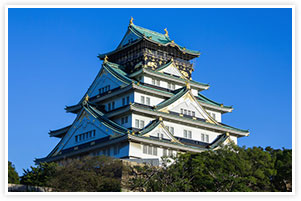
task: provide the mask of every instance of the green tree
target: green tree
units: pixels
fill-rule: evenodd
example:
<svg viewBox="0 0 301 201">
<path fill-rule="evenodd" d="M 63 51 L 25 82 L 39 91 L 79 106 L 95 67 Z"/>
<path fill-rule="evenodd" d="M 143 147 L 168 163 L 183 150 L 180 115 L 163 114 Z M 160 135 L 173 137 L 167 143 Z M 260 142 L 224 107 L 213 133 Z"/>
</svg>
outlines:
<svg viewBox="0 0 301 201">
<path fill-rule="evenodd" d="M 62 164 L 56 168 L 56 172 L 52 178 L 50 182 L 50 186 L 54 188 L 55 191 L 72 192 L 112 192 L 121 191 L 121 181 L 123 166 L 121 161 L 119 160 L 104 156 L 100 156 L 92 157 L 88 156 L 80 159 L 70 159 L 66 161 L 62 162 Z"/>
<path fill-rule="evenodd" d="M 175 161 L 170 165 L 164 165 L 160 168 L 151 167 L 146 165 L 133 167 L 131 171 L 132 178 L 130 181 L 130 186 L 132 190 L 141 191 L 188 192 L 188 191 L 199 192 L 260 192 L 283 191 L 287 191 L 291 183 L 291 151 L 287 150 L 279 150 L 275 151 L 270 148 L 267 151 L 260 147 L 247 148 L 238 146 L 231 144 L 214 151 L 205 151 L 201 153 L 190 153 L 180 154 L 171 160 Z"/>
<path fill-rule="evenodd" d="M 28 169 L 26 170 L 23 169 L 24 172 L 22 176 L 21 177 L 21 184 L 33 186 L 48 187 L 50 179 L 52 178 L 56 171 L 57 164 L 55 163 L 41 163 L 36 167 L 32 167 L 31 165 L 31 170 Z"/>
<path fill-rule="evenodd" d="M 15 169 L 15 166 L 11 163 L 13 162 L 8 161 L 8 183 L 14 184 L 18 184 L 20 183 L 19 178 L 19 176 Z"/>
</svg>

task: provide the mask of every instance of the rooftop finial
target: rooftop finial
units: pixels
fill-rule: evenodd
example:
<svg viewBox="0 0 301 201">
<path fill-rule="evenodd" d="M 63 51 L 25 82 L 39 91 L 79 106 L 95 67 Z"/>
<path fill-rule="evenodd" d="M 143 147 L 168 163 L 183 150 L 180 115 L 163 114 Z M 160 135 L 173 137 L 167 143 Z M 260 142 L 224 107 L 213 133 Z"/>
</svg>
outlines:
<svg viewBox="0 0 301 201">
<path fill-rule="evenodd" d="M 186 84 L 186 88 L 189 89 L 190 89 L 190 84 L 187 80 Z"/>
<path fill-rule="evenodd" d="M 167 28 L 164 29 L 165 33 L 165 37 L 166 35 L 168 38 L 168 33 Z"/>
<path fill-rule="evenodd" d="M 175 61 L 174 60 L 172 56 L 171 58 L 171 62 Z"/>
<path fill-rule="evenodd" d="M 87 93 L 84 100 L 82 103 L 84 105 L 86 105 L 88 103 L 89 99 L 89 97 Z"/>
<path fill-rule="evenodd" d="M 133 23 L 133 17 L 131 17 L 130 20 L 130 25 L 134 24 Z"/>
<path fill-rule="evenodd" d="M 108 56 L 106 54 L 104 58 L 104 62 L 105 64 L 108 60 Z"/>
<path fill-rule="evenodd" d="M 163 119 L 160 115 L 159 120 L 159 121 L 163 121 Z"/>
</svg>

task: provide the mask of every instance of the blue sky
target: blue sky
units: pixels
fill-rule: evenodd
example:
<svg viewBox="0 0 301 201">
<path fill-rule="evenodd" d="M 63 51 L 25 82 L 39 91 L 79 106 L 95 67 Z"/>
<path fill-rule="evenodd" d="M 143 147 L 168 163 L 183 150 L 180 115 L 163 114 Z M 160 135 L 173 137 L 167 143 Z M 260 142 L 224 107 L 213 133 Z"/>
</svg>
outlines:
<svg viewBox="0 0 301 201">
<path fill-rule="evenodd" d="M 225 105 L 233 105 L 233 112 L 223 115 L 223 122 L 237 128 L 250 129 L 251 136 L 239 139 L 239 145 L 248 147 L 257 146 L 279 148 L 292 148 L 292 32 L 291 9 L 262 9 L 106 9 L 31 9 L 9 8 L 8 17 L 8 144 L 8 159 L 14 163 L 19 174 L 23 173 L 22 169 L 34 165 L 33 160 L 37 158 L 45 157 L 54 147 L 58 143 L 58 139 L 49 137 L 48 131 L 60 128 L 69 125 L 75 118 L 75 114 L 65 113 L 64 106 L 78 103 L 94 79 L 101 66 L 101 61 L 96 57 L 98 53 L 104 53 L 115 49 L 126 32 L 130 17 L 134 16 L 134 24 L 159 32 L 164 33 L 163 29 L 167 27 L 170 38 L 179 44 L 191 49 L 202 51 L 201 56 L 193 61 L 194 65 L 193 79 L 211 85 L 210 89 L 202 93 L 208 97 Z"/>
</svg>

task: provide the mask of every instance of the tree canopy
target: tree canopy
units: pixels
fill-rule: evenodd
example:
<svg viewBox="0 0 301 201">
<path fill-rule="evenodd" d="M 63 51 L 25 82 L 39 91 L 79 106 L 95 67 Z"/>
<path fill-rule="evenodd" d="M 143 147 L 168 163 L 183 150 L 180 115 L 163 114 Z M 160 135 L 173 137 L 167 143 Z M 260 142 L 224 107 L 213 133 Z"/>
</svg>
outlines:
<svg viewBox="0 0 301 201">
<path fill-rule="evenodd" d="M 200 153 L 192 153 L 178 154 L 178 156 L 173 158 L 174 161 L 171 165 L 167 158 L 165 159 L 161 168 L 157 168 L 149 166 L 135 166 L 131 172 L 132 178 L 130 182 L 131 189 L 136 191 L 165 192 L 263 192 L 286 191 L 291 191 L 292 174 L 291 157 L 291 150 L 284 149 L 282 150 L 274 150 L 269 147 L 265 149 L 258 147 L 248 148 L 232 145 L 213 151 L 207 151 Z"/>
<path fill-rule="evenodd" d="M 19 178 L 19 176 L 15 169 L 15 166 L 11 163 L 13 162 L 8 161 L 8 183 L 14 184 L 18 184 L 20 183 Z"/>
</svg>

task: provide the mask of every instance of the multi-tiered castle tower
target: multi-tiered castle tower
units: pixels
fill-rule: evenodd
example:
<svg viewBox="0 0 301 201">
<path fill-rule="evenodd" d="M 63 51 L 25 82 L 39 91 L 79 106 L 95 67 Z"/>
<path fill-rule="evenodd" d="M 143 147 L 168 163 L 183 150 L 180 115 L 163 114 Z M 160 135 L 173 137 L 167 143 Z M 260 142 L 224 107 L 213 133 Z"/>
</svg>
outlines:
<svg viewBox="0 0 301 201">
<path fill-rule="evenodd" d="M 190 63 L 191 59 L 198 57 L 200 53 L 179 45 L 169 38 L 167 28 L 164 35 L 135 25 L 132 18 L 126 33 L 116 50 L 98 56 L 103 62 L 102 67 L 91 85 L 78 104 L 66 107 L 66 111 L 76 114 L 76 118 L 72 124 L 57 130 L 50 131 L 50 136 L 62 139 L 46 158 L 37 159 L 37 162 L 48 161 L 59 161 L 69 158 L 87 155 L 106 155 L 119 158 L 136 160 L 159 159 L 163 156 L 169 156 L 181 152 L 200 152 L 215 149 L 221 145 L 232 141 L 237 144 L 237 138 L 249 135 L 248 131 L 235 128 L 222 123 L 222 114 L 232 112 L 233 108 L 216 102 L 202 95 L 201 91 L 208 89 L 210 85 L 191 80 L 191 75 L 194 66 Z"/>
</svg>

